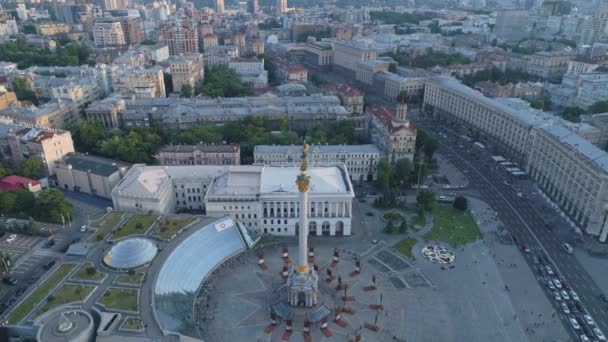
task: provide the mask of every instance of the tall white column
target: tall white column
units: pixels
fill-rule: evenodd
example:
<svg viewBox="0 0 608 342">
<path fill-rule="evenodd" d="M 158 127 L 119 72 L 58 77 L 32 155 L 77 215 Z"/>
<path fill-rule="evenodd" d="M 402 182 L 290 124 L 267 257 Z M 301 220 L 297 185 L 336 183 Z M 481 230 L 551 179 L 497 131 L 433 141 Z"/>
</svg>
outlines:
<svg viewBox="0 0 608 342">
<path fill-rule="evenodd" d="M 308 192 L 299 192 L 299 198 L 300 202 L 299 204 L 300 208 L 299 225 L 299 239 L 298 262 L 298 269 L 303 270 L 308 268 L 307 257 L 307 253 L 308 249 L 307 245 L 308 229 L 309 229 L 308 224 Z"/>
</svg>

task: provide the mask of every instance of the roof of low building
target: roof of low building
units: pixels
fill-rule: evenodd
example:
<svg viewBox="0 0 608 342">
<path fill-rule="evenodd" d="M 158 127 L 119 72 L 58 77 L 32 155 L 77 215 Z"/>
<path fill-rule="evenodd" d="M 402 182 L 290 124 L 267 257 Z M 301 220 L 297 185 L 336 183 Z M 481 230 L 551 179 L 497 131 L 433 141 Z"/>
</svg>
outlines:
<svg viewBox="0 0 608 342">
<path fill-rule="evenodd" d="M 10 175 L 0 179 L 0 191 L 4 191 L 8 192 L 11 191 L 15 191 L 23 189 L 27 189 L 28 185 L 40 185 L 40 182 L 36 180 L 16 175 Z"/>
<path fill-rule="evenodd" d="M 131 164 L 120 161 L 78 153 L 69 153 L 62 161 L 67 165 L 71 165 L 72 168 L 77 170 L 107 177 L 117 172 L 122 168 L 129 167 Z"/>
<path fill-rule="evenodd" d="M 159 151 L 159 153 L 191 153 L 197 151 L 205 153 L 240 153 L 240 145 L 236 144 L 220 144 L 216 145 L 200 144 L 195 145 L 174 145 L 162 147 Z"/>
</svg>

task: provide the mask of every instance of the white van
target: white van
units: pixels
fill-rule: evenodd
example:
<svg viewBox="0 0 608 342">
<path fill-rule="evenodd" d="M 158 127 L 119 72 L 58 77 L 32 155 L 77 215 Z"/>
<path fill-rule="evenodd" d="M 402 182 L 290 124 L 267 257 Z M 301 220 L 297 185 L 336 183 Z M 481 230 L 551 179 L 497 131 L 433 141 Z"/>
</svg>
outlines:
<svg viewBox="0 0 608 342">
<path fill-rule="evenodd" d="M 566 251 L 567 253 L 572 254 L 573 252 L 573 248 L 568 243 L 565 243 L 564 242 L 563 247 Z"/>
</svg>

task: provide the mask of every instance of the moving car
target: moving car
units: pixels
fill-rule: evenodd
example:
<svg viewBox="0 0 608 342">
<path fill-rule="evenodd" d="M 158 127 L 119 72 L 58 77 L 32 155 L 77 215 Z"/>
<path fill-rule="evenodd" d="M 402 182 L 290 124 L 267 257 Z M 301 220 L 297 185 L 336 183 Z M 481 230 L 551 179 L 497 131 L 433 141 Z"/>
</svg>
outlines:
<svg viewBox="0 0 608 342">
<path fill-rule="evenodd" d="M 553 293 L 555 300 L 560 301 L 561 301 L 562 298 L 561 297 L 559 293 L 560 292 L 554 291 Z"/>
<path fill-rule="evenodd" d="M 562 284 L 561 283 L 558 279 L 554 279 L 553 281 L 555 285 L 556 288 L 560 289 L 562 288 Z"/>
<path fill-rule="evenodd" d="M 580 328 L 580 326 L 578 322 L 575 318 L 570 318 L 570 322 L 572 326 L 575 330 L 579 330 Z"/>
<path fill-rule="evenodd" d="M 571 254 L 573 253 L 573 249 L 570 244 L 566 243 L 565 243 L 562 245 L 564 249 L 565 249 L 567 253 Z"/>
<path fill-rule="evenodd" d="M 15 234 L 11 234 L 6 240 L 7 243 L 11 243 L 13 241 L 17 238 L 17 235 Z"/>
<path fill-rule="evenodd" d="M 585 321 L 588 325 L 593 326 L 595 325 L 595 323 L 593 319 L 590 315 L 587 314 L 583 316 Z"/>
<path fill-rule="evenodd" d="M 603 333 L 600 329 L 596 327 L 596 328 L 593 329 L 594 334 L 595 334 L 599 341 L 606 341 L 606 338 Z"/>
</svg>

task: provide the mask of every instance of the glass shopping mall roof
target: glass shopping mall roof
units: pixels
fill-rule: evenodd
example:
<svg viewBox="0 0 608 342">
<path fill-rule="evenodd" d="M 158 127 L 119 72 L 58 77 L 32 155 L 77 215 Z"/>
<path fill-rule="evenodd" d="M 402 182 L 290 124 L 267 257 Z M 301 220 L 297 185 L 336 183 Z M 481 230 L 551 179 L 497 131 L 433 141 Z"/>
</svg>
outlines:
<svg viewBox="0 0 608 342">
<path fill-rule="evenodd" d="M 161 268 L 156 280 L 154 290 L 154 306 L 156 317 L 161 328 L 166 334 L 173 333 L 189 336 L 194 336 L 195 325 L 193 317 L 193 304 L 197 291 L 210 273 L 228 259 L 252 246 L 259 240 L 259 236 L 239 224 L 237 225 L 229 216 L 214 221 L 203 223 L 193 228 L 194 232 L 188 237 L 179 243 L 167 258 Z"/>
<path fill-rule="evenodd" d="M 141 266 L 152 261 L 156 255 L 158 250 L 156 245 L 148 239 L 136 237 L 120 241 L 111 248 L 103 257 L 104 264 L 112 268 L 119 269 L 129 269 Z"/>
</svg>

